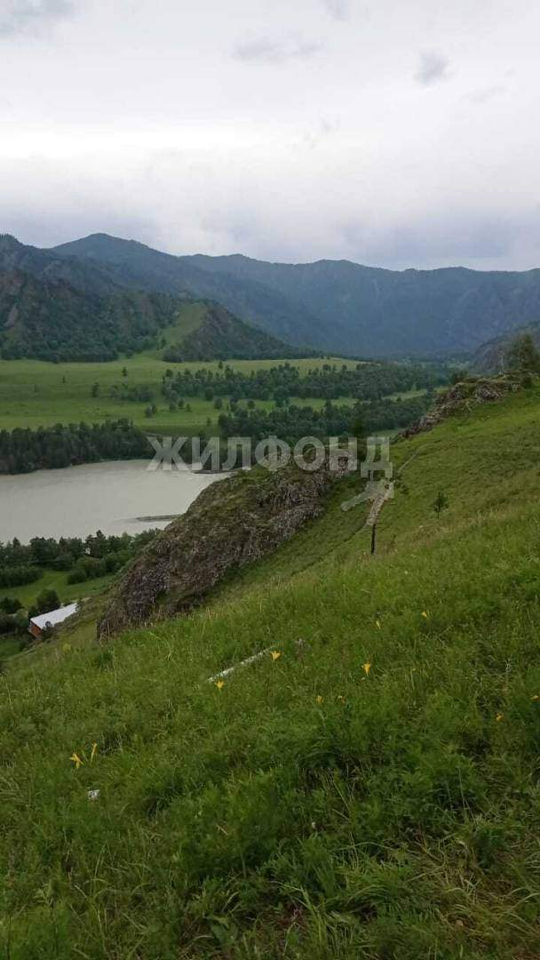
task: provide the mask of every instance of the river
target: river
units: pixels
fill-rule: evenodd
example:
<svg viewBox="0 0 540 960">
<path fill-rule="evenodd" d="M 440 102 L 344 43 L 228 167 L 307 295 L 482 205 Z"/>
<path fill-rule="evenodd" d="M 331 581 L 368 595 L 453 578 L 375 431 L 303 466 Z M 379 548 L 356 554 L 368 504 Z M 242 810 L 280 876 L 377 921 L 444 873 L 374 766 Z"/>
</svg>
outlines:
<svg viewBox="0 0 540 960">
<path fill-rule="evenodd" d="M 0 541 L 5 542 L 16 537 L 24 544 L 36 536 L 59 538 L 65 536 L 85 537 L 99 530 L 106 534 L 137 533 L 149 528 L 166 526 L 171 516 L 184 513 L 201 491 L 214 482 L 219 482 L 215 475 L 176 470 L 169 472 L 160 469 L 154 472 L 147 471 L 148 460 L 99 463 L 13 476 L 0 476 Z"/>
</svg>

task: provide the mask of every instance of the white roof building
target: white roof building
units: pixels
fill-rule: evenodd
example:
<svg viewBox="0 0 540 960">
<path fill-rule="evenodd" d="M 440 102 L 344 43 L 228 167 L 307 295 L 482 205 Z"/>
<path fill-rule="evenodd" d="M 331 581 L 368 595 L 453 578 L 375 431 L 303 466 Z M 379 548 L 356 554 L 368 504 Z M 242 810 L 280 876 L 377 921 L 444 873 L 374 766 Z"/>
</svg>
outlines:
<svg viewBox="0 0 540 960">
<path fill-rule="evenodd" d="M 30 619 L 29 627 L 40 632 L 44 630 L 48 625 L 55 626 L 61 623 L 76 612 L 79 604 L 75 602 L 60 608 L 56 610 L 45 613 Z"/>
</svg>

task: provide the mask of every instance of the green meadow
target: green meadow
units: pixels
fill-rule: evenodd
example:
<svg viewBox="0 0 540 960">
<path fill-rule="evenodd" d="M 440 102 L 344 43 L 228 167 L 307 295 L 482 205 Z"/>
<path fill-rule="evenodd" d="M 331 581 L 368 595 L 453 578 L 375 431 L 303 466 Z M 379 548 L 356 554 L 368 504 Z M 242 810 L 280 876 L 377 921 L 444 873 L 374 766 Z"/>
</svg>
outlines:
<svg viewBox="0 0 540 960">
<path fill-rule="evenodd" d="M 48 568 L 43 568 L 43 576 L 34 582 L 22 586 L 4 587 L 1 592 L 19 600 L 25 609 L 33 605 L 37 595 L 44 589 L 54 589 L 57 593 L 63 604 L 80 599 L 82 595 L 90 596 L 100 592 L 107 583 L 111 580 L 111 576 L 100 577 L 80 583 L 68 584 L 69 572 L 55 570 Z"/>
<path fill-rule="evenodd" d="M 540 921 L 540 508 L 538 502 L 540 439 L 540 391 L 537 387 L 496 404 L 461 413 L 425 435 L 392 446 L 397 475 L 395 496 L 380 517 L 377 555 L 370 557 L 364 507 L 345 514 L 339 504 L 362 487 L 359 477 L 348 478 L 330 496 L 325 514 L 264 561 L 229 579 L 198 612 L 96 644 L 95 625 L 103 600 L 91 598 L 80 621 L 47 645 L 11 659 L 2 678 L 1 735 L 0 955 L 16 960 L 191 960 L 202 958 L 368 959 L 525 960 L 538 956 Z M 432 505 L 441 490 L 449 505 L 438 518 Z M 237 668 L 219 684 L 208 679 L 231 666 Z M 245 667 L 242 660 L 261 651 L 265 655 Z"/>
<path fill-rule="evenodd" d="M 57 423 L 100 422 L 107 418 L 116 419 L 126 417 L 137 425 L 156 432 L 172 433 L 194 433 L 217 423 L 218 413 L 211 402 L 198 398 L 187 398 L 191 411 L 169 412 L 167 403 L 160 393 L 162 378 L 166 370 L 218 368 L 217 362 L 205 363 L 169 364 L 152 355 L 138 355 L 132 358 L 102 363 L 52 363 L 30 360 L 0 360 L 0 429 L 29 428 L 52 426 Z M 111 387 L 122 385 L 152 387 L 159 412 L 149 420 L 144 416 L 147 403 L 117 400 L 109 396 Z M 327 362 L 355 366 L 357 362 L 340 358 L 312 359 L 289 361 L 302 370 L 320 368 Z M 275 360 L 245 361 L 228 361 L 232 368 L 248 371 L 275 366 L 280 362 Z M 319 407 L 324 401 L 304 399 L 293 402 Z M 257 407 L 269 409 L 274 403 L 258 401 Z M 92 397 L 93 385 L 98 384 L 98 396 Z M 125 367 L 128 374 L 126 379 L 122 372 Z"/>
</svg>

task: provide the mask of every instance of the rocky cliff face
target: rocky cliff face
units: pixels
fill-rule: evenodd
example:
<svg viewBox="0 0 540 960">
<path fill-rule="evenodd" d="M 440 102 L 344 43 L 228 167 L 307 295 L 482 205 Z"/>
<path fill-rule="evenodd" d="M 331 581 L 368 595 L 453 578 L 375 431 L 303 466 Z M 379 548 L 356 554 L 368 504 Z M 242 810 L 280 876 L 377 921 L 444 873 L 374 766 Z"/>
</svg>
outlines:
<svg viewBox="0 0 540 960">
<path fill-rule="evenodd" d="M 304 524 L 318 516 L 324 510 L 324 498 L 337 476 L 325 466 L 314 472 L 302 471 L 293 465 L 273 473 L 259 469 L 217 482 L 202 492 L 184 516 L 175 521 L 146 548 L 120 581 L 116 592 L 98 627 L 98 636 L 102 638 L 155 619 L 170 617 L 189 610 L 200 603 L 207 593 L 229 573 L 264 556 L 290 537 Z"/>
</svg>

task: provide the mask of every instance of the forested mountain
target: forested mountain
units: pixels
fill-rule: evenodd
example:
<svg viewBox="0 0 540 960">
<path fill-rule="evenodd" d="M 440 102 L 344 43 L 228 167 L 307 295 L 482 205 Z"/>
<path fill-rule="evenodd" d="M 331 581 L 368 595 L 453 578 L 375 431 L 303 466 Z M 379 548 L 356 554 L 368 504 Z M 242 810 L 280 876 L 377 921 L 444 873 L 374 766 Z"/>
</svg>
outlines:
<svg viewBox="0 0 540 960">
<path fill-rule="evenodd" d="M 330 350 L 333 339 L 316 314 L 300 302 L 295 302 L 267 283 L 256 278 L 237 276 L 226 270 L 216 272 L 205 268 L 212 258 L 201 258 L 201 266 L 196 262 L 199 258 L 174 256 L 154 250 L 140 243 L 97 234 L 81 240 L 59 246 L 50 251 L 51 256 L 66 258 L 72 267 L 79 262 L 110 276 L 111 282 L 119 282 L 126 286 L 175 293 L 188 293 L 192 296 L 217 301 L 243 320 L 263 328 L 268 332 L 298 346 L 315 345 L 320 348 Z"/>
<path fill-rule="evenodd" d="M 0 271 L 0 355 L 6 359 L 29 357 L 45 360 L 106 360 L 147 349 L 164 349 L 168 361 L 185 360 L 292 358 L 300 352 L 262 331 L 239 320 L 218 304 L 192 301 L 171 294 L 132 290 L 119 287 L 111 294 L 99 294 L 81 290 L 62 279 L 52 277 L 46 264 L 39 277 L 17 268 Z M 29 256 L 22 259 L 27 267 L 40 262 Z"/>
<path fill-rule="evenodd" d="M 178 301 L 169 295 L 124 290 L 113 295 L 102 296 L 81 291 L 61 280 L 40 279 L 20 270 L 0 272 L 0 354 L 7 359 L 30 357 L 45 360 L 109 360 L 121 353 L 135 352 L 155 345 L 157 332 L 167 324 L 174 322 L 178 310 Z"/>
<path fill-rule="evenodd" d="M 201 323 L 165 349 L 164 359 L 171 362 L 188 361 L 205 361 L 215 359 L 267 359 L 290 358 L 310 355 L 312 351 L 292 348 L 280 340 L 251 325 L 244 323 L 219 304 L 210 302 L 203 304 Z"/>
<path fill-rule="evenodd" d="M 202 256 L 177 257 L 157 251 L 138 243 L 98 234 L 48 250 L 26 247 L 11 237 L 0 237 L 0 269 L 19 269 L 41 279 L 64 281 L 82 292 L 110 295 L 123 289 L 159 292 L 219 302 L 234 315 L 295 346 L 360 356 L 441 356 L 472 352 L 486 341 L 540 320 L 540 270 L 520 272 L 479 272 L 457 267 L 430 271 L 407 270 L 398 272 L 362 266 L 346 261 L 320 261 L 316 263 L 291 265 L 258 261 L 241 256 L 214 257 Z"/>
<path fill-rule="evenodd" d="M 127 285 L 172 291 L 182 290 L 217 300 L 241 318 L 261 326 L 273 334 L 297 344 L 308 344 L 323 350 L 364 356 L 445 355 L 472 351 L 487 340 L 540 318 L 540 269 L 526 272 L 479 272 L 458 267 L 428 271 L 410 270 L 399 272 L 362 266 L 346 261 L 320 261 L 316 263 L 291 265 L 258 261 L 241 256 L 213 257 L 204 256 L 176 257 L 156 251 L 133 241 L 125 241 L 99 234 L 55 248 L 50 254 L 76 259 Z"/>
<path fill-rule="evenodd" d="M 84 292 L 103 295 L 112 293 L 126 287 L 109 275 L 106 268 L 101 269 L 96 265 L 79 260 L 63 258 L 51 251 L 22 244 L 12 236 L 0 234 L 0 272 L 22 271 L 43 280 L 56 281 L 63 281 Z"/>
</svg>

